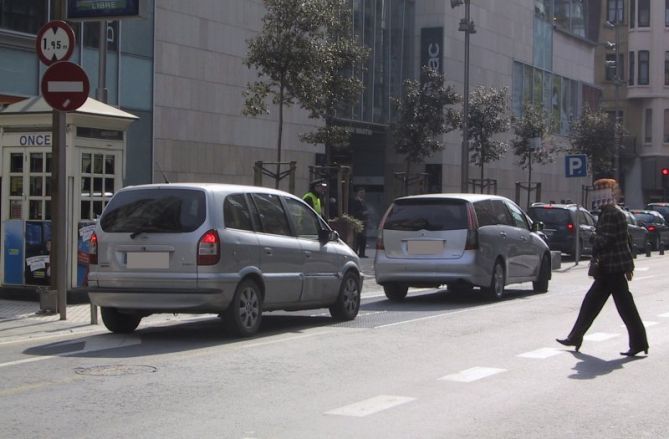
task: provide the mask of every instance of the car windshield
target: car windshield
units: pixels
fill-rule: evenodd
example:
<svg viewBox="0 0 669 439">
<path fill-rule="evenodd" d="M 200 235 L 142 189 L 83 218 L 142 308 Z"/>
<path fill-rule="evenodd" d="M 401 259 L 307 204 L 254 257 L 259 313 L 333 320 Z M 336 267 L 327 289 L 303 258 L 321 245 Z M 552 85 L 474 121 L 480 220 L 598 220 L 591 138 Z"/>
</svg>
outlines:
<svg viewBox="0 0 669 439">
<path fill-rule="evenodd" d="M 569 212 L 565 209 L 556 208 L 536 207 L 530 207 L 528 213 L 531 218 L 535 221 L 541 221 L 547 225 L 568 223 L 570 221 Z"/>
<path fill-rule="evenodd" d="M 414 231 L 421 230 L 438 231 L 467 229 L 468 225 L 466 206 L 465 201 L 459 200 L 437 199 L 401 199 L 395 201 L 388 215 L 384 224 L 384 229 L 389 230 Z"/>
<path fill-rule="evenodd" d="M 104 232 L 124 232 L 135 233 L 152 232 L 156 233 L 165 232 L 191 232 L 198 228 L 205 220 L 205 210 L 206 204 L 204 192 L 200 190 L 184 189 L 149 189 L 122 191 L 116 194 L 104 211 L 99 223 Z"/>
</svg>

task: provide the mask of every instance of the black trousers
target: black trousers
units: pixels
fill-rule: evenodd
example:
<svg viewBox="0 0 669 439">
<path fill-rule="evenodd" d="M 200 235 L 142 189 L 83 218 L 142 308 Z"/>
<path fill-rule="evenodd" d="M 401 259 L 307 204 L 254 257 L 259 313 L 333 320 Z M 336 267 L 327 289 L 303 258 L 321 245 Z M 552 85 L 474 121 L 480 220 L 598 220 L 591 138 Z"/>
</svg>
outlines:
<svg viewBox="0 0 669 439">
<path fill-rule="evenodd" d="M 607 273 L 603 277 L 595 279 L 585 296 L 577 319 L 569 336 L 570 340 L 581 340 L 603 307 L 610 295 L 612 295 L 617 309 L 627 329 L 629 338 L 629 346 L 631 350 L 646 349 L 648 345 L 645 328 L 638 312 L 624 273 Z"/>
<path fill-rule="evenodd" d="M 363 229 L 361 232 L 356 234 L 355 241 L 355 246 L 354 251 L 360 256 L 366 256 L 365 253 L 367 240 L 366 233 L 366 229 Z"/>
</svg>

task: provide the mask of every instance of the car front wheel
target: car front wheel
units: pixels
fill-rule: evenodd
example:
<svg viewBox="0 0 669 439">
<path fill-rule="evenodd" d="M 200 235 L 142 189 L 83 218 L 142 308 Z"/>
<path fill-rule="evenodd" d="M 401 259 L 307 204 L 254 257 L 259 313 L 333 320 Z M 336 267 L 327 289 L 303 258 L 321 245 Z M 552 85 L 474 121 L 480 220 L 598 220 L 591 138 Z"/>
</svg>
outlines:
<svg viewBox="0 0 669 439">
<path fill-rule="evenodd" d="M 337 300 L 329 309 L 331 315 L 335 320 L 345 321 L 352 320 L 357 316 L 360 305 L 360 286 L 359 277 L 353 272 L 349 271 L 344 275 Z"/>
<path fill-rule="evenodd" d="M 137 328 L 142 318 L 142 316 L 137 313 L 131 312 L 122 312 L 115 308 L 107 307 L 101 307 L 101 314 L 103 322 L 106 328 L 112 332 L 117 333 L 131 333 Z"/>
<path fill-rule="evenodd" d="M 499 300 L 503 298 L 505 293 L 505 273 L 502 261 L 498 259 L 495 263 L 492 274 L 490 286 L 486 288 L 484 288 L 484 292 L 489 296 L 494 299 Z"/>
<path fill-rule="evenodd" d="M 549 255 L 544 255 L 539 271 L 539 276 L 535 282 L 533 282 L 533 288 L 534 292 L 540 293 L 544 293 L 548 291 L 549 282 L 551 270 L 551 259 Z"/>
</svg>

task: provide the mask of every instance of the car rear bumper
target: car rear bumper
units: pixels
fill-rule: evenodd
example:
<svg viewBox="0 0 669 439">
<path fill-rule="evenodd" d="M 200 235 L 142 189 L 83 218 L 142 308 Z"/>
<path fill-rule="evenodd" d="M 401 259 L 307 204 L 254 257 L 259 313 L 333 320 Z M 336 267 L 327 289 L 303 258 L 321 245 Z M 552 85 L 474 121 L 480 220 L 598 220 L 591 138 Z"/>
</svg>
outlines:
<svg viewBox="0 0 669 439">
<path fill-rule="evenodd" d="M 465 252 L 461 258 L 451 260 L 443 259 L 387 258 L 383 252 L 378 252 L 375 261 L 375 278 L 377 283 L 381 285 L 395 282 L 413 285 L 431 284 L 436 285 L 460 283 L 466 283 L 480 286 L 489 284 L 491 278 L 476 264 L 476 256 L 473 252 Z"/>
<path fill-rule="evenodd" d="M 183 312 L 196 313 L 221 312 L 225 310 L 232 299 L 234 289 L 227 292 L 221 289 L 211 288 L 204 288 L 171 290 L 162 288 L 143 288 L 139 290 L 135 288 L 111 287 L 88 287 L 87 291 L 92 304 L 101 307 L 110 307 L 124 309 L 143 310 L 149 312 Z"/>
</svg>

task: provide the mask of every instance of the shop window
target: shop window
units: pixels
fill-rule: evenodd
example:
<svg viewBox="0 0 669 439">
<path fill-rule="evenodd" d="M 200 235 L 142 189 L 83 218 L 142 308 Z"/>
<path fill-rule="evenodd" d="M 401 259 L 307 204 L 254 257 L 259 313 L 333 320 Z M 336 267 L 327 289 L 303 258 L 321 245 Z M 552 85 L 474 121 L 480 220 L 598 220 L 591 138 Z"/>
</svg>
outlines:
<svg viewBox="0 0 669 439">
<path fill-rule="evenodd" d="M 624 7 L 624 0 L 607 0 L 607 20 L 611 23 L 622 23 L 624 19 L 624 13 L 623 15 Z"/>
<path fill-rule="evenodd" d="M 632 30 L 635 26 L 636 16 L 636 0 L 630 0 L 630 7 L 629 14 L 630 18 L 629 22 L 629 26 Z"/>
<path fill-rule="evenodd" d="M 113 155 L 109 155 L 93 153 L 82 153 L 80 161 L 81 167 L 81 178 L 80 187 L 81 191 L 80 206 L 80 214 L 82 220 L 94 220 L 99 216 L 106 205 L 115 192 L 115 165 L 116 157 Z"/>
</svg>

